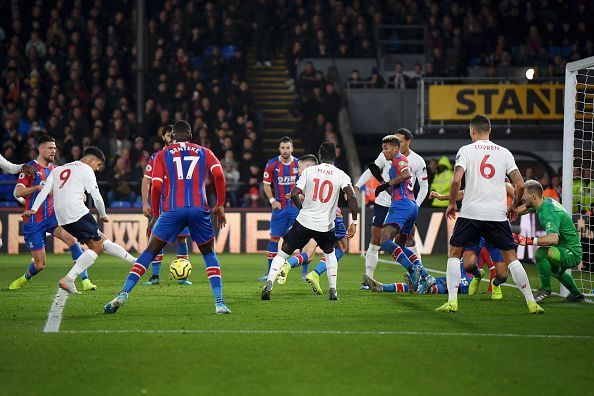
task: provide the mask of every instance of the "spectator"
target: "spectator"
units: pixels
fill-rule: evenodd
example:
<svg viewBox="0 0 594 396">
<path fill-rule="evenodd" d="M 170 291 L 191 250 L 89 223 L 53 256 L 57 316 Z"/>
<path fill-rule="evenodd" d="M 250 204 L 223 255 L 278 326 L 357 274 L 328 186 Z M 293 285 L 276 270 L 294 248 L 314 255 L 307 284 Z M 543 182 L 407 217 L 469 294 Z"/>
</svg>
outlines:
<svg viewBox="0 0 594 396">
<path fill-rule="evenodd" d="M 348 87 L 351 88 L 361 88 L 365 87 L 365 82 L 361 79 L 360 74 L 358 69 L 353 69 L 351 73 L 351 77 L 348 80 Z"/>
<path fill-rule="evenodd" d="M 235 207 L 240 207 L 239 195 L 239 191 L 240 187 L 239 183 L 240 179 L 240 174 L 237 168 L 237 163 L 233 160 L 224 160 L 224 174 L 226 182 L 227 187 L 226 191 L 227 195 L 228 206 Z"/>
<path fill-rule="evenodd" d="M 450 186 L 453 176 L 452 165 L 447 156 L 442 156 L 437 164 L 437 171 L 435 174 L 431 184 L 430 185 L 430 191 L 435 191 L 440 194 L 448 194 L 450 190 Z M 447 207 L 449 204 L 449 200 L 441 201 L 435 198 L 432 202 L 432 207 Z"/>
<path fill-rule="evenodd" d="M 112 187 L 108 194 L 108 198 L 110 202 L 117 201 L 134 201 L 136 195 L 131 188 L 131 183 L 136 181 L 132 179 L 133 175 L 124 158 L 118 158 L 116 161 L 112 171 L 112 176 L 110 184 Z"/>
<path fill-rule="evenodd" d="M 410 77 L 404 74 L 404 71 L 402 63 L 398 62 L 395 65 L 395 70 L 394 75 L 389 78 L 388 87 L 398 89 L 403 89 L 407 88 L 410 83 Z"/>
<path fill-rule="evenodd" d="M 561 184 L 559 176 L 555 175 L 551 178 L 551 183 L 549 184 L 547 179 L 546 188 L 544 189 L 543 196 L 545 197 L 549 197 L 554 199 L 559 202 L 561 202 Z"/>
</svg>

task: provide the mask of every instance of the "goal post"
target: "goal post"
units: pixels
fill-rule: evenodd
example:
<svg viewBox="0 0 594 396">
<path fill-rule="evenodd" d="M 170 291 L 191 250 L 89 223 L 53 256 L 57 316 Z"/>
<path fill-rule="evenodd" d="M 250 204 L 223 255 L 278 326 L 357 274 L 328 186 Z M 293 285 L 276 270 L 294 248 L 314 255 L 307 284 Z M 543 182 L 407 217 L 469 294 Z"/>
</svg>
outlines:
<svg viewBox="0 0 594 396">
<path fill-rule="evenodd" d="M 594 292 L 594 265 L 592 261 L 594 253 L 594 229 L 589 228 L 594 218 L 592 214 L 594 201 L 594 178 L 592 174 L 594 168 L 594 56 L 566 64 L 565 83 L 563 149 L 562 201 L 567 212 L 571 214 L 580 235 L 584 252 L 583 264 L 572 272 L 578 286 L 584 294 L 591 296 Z M 561 286 L 561 294 L 566 296 L 567 290 Z"/>
</svg>

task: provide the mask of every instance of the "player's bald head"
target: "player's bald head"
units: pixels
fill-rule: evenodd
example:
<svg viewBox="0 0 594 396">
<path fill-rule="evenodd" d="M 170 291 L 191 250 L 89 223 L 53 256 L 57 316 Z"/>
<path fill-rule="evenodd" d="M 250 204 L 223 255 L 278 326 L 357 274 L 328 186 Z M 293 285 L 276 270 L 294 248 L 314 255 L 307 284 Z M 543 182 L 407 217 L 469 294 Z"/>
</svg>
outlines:
<svg viewBox="0 0 594 396">
<path fill-rule="evenodd" d="M 538 196 L 538 197 L 542 197 L 543 193 L 543 187 L 538 181 L 534 180 L 529 180 L 525 182 L 524 187 L 526 193 L 530 194 L 534 194 Z"/>
<path fill-rule="evenodd" d="M 186 121 L 182 120 L 177 120 L 173 125 L 173 129 L 172 134 L 173 140 L 177 142 L 179 141 L 186 142 L 190 140 L 192 136 L 192 132 L 190 124 Z"/>
</svg>

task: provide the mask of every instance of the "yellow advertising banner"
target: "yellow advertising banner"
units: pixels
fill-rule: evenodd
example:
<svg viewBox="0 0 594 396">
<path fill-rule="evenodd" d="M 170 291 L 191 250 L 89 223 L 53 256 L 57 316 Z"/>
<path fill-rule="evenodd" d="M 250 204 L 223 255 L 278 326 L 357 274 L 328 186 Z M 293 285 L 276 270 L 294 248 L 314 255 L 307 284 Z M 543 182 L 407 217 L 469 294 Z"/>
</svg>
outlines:
<svg viewBox="0 0 594 396">
<path fill-rule="evenodd" d="M 430 85 L 429 90 L 429 117 L 431 121 L 449 121 L 462 120 L 467 121 L 477 114 L 483 114 L 493 120 L 563 120 L 564 92 L 564 84 L 482 84 L 480 85 Z"/>
</svg>

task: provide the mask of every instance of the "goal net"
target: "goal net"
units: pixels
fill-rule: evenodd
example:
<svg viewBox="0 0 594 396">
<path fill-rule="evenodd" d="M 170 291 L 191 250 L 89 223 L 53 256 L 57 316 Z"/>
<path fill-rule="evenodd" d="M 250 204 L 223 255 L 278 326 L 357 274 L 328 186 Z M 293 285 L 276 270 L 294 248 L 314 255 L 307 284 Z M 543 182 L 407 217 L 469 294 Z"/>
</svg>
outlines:
<svg viewBox="0 0 594 396">
<path fill-rule="evenodd" d="M 572 274 L 578 286 L 583 293 L 590 296 L 594 295 L 594 108 L 594 56 L 580 61 L 572 62 L 567 65 L 565 79 L 564 137 L 563 150 L 563 181 L 562 202 L 567 211 L 571 213 L 581 238 L 583 249 L 583 263 L 576 269 L 572 269 Z"/>
</svg>

